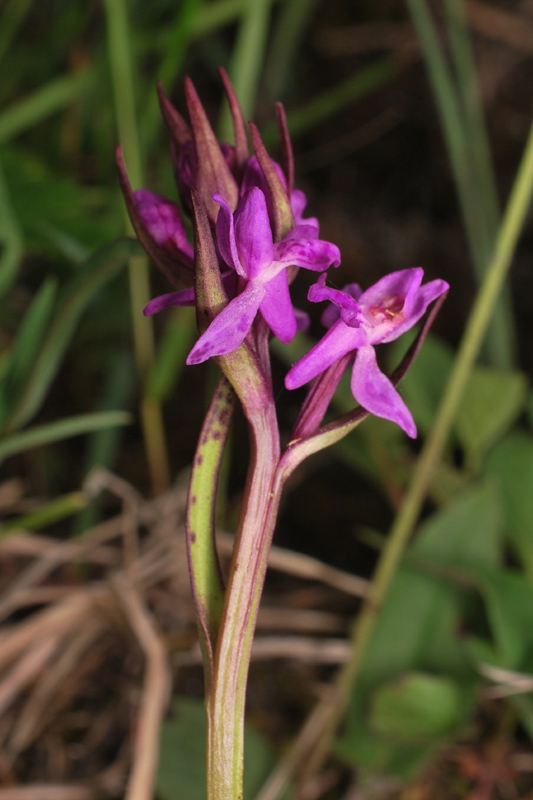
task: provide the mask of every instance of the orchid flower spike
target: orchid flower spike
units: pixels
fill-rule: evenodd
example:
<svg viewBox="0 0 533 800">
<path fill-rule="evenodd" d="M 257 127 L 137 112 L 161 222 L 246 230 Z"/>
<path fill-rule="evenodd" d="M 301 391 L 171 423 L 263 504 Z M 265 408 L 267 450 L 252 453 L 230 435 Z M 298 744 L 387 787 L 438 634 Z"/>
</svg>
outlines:
<svg viewBox="0 0 533 800">
<path fill-rule="evenodd" d="M 352 393 L 357 402 L 371 414 L 396 422 L 412 439 L 417 436 L 416 426 L 409 410 L 391 382 L 378 367 L 374 346 L 379 344 L 393 341 L 417 323 L 431 303 L 448 290 L 449 286 L 444 280 L 434 280 L 422 286 L 423 271 L 420 267 L 391 273 L 363 292 L 357 284 L 350 284 L 342 291 L 325 287 L 325 274 L 309 290 L 308 299 L 313 302 L 328 300 L 335 304 L 323 313 L 322 322 L 330 331 L 299 361 L 291 368 L 286 377 L 285 384 L 288 389 L 298 388 L 317 376 L 344 356 L 353 351 L 355 356 L 351 380 Z"/>
<path fill-rule="evenodd" d="M 294 266 L 321 272 L 340 263 L 340 251 L 334 244 L 316 239 L 316 227 L 305 225 L 296 226 L 281 242 L 274 242 L 264 193 L 256 186 L 245 192 L 234 213 L 219 192 L 212 196 L 220 207 L 216 226 L 217 244 L 223 260 L 238 276 L 241 290 L 215 318 L 209 327 L 197 341 L 187 359 L 187 364 L 196 364 L 234 350 L 242 343 L 249 331 L 259 310 L 274 334 L 284 343 L 290 342 L 295 335 L 297 324 L 289 293 L 287 267 Z"/>
</svg>

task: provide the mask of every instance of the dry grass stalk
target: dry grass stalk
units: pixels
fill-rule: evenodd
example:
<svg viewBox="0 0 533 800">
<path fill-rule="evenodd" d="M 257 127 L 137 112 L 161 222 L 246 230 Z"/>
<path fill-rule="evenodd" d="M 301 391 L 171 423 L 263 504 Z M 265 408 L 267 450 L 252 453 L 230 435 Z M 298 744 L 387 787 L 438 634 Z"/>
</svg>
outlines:
<svg viewBox="0 0 533 800">
<path fill-rule="evenodd" d="M 175 663 L 200 663 L 195 641 L 194 612 L 188 589 L 183 523 L 186 492 L 184 485 L 156 500 L 144 502 L 130 486 L 108 474 L 100 474 L 88 487 L 91 492 L 105 488 L 119 496 L 123 512 L 90 530 L 80 539 L 64 542 L 33 533 L 12 534 L 0 543 L 0 564 L 7 558 L 11 580 L 0 599 L 0 618 L 25 611 L 21 619 L 0 629 L 0 742 L 5 743 L 0 780 L 16 784 L 18 758 L 32 746 L 49 782 L 0 789 L 0 800 L 79 800 L 89 800 L 98 795 L 126 796 L 127 800 L 151 800 L 157 761 L 159 730 L 171 686 L 167 649 L 157 630 L 161 628 L 167 641 L 176 647 Z M 346 641 L 332 638 L 331 633 L 346 630 L 343 615 L 314 611 L 317 600 L 315 588 L 306 601 L 311 608 L 297 608 L 290 597 L 282 610 L 271 606 L 262 611 L 262 627 L 268 630 L 322 633 L 322 637 L 294 636 L 258 638 L 254 658 L 287 658 L 313 664 L 334 664 L 345 659 Z M 360 597 L 366 590 L 366 582 L 308 557 L 274 547 L 271 558 L 272 568 Z M 116 634 L 127 643 L 126 621 L 146 659 L 140 700 L 137 704 L 133 743 L 127 729 L 137 672 L 125 682 L 108 670 L 109 657 L 116 658 Z M 77 748 L 89 765 L 91 756 L 116 737 L 117 719 L 121 720 L 119 747 L 103 773 L 89 767 L 90 782 L 71 781 L 84 772 L 73 773 L 67 747 L 72 731 L 87 731 L 82 737 L 76 733 Z M 107 690 L 117 691 L 113 701 L 104 695 L 102 706 L 74 709 L 77 697 L 85 697 L 101 670 L 107 670 Z M 222 534 L 219 539 L 221 550 L 230 555 L 233 538 Z M 137 665 L 139 648 L 124 648 L 124 658 Z M 71 568 L 74 563 L 90 564 L 89 578 Z M 42 606 L 37 611 L 28 610 L 31 604 Z M 144 527 L 142 540 L 138 535 L 140 525 Z"/>
<path fill-rule="evenodd" d="M 35 784 L 26 786 L 4 788 L 0 788 L 0 800 L 96 800 L 101 797 L 101 791 L 86 785 L 70 784 L 63 785 L 45 784 Z"/>
<path fill-rule="evenodd" d="M 156 632 L 152 621 L 134 589 L 129 585 L 123 576 L 116 576 L 113 581 L 113 586 L 126 613 L 129 622 L 144 652 L 147 661 L 142 698 L 139 715 L 137 732 L 133 749 L 133 765 L 127 787 L 126 800 L 149 800 L 152 796 L 158 757 L 159 730 L 170 690 L 170 676 L 165 648 Z"/>
</svg>

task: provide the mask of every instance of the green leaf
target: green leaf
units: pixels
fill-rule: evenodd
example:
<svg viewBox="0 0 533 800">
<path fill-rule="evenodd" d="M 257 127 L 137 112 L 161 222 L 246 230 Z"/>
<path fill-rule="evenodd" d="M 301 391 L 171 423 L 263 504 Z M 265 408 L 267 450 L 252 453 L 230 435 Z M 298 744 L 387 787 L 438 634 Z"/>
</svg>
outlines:
<svg viewBox="0 0 533 800">
<path fill-rule="evenodd" d="M 102 287 L 119 273 L 123 267 L 127 258 L 139 249 L 138 243 L 131 240 L 119 240 L 94 254 L 85 264 L 83 270 L 68 288 L 63 302 L 56 314 L 53 324 L 43 342 L 42 347 L 16 406 L 7 423 L 6 428 L 10 432 L 24 426 L 39 409 L 57 372 L 81 316 L 88 304 Z"/>
<path fill-rule="evenodd" d="M 499 564 L 503 542 L 504 524 L 502 500 L 493 480 L 487 480 L 482 484 L 461 494 L 454 502 L 435 514 L 423 523 L 416 539 L 409 551 L 410 555 L 433 562 L 446 567 L 468 569 L 475 572 L 479 567 L 495 567 Z"/>
<path fill-rule="evenodd" d="M 376 709 L 369 705 L 369 699 L 383 688 L 394 686 L 407 673 L 431 672 L 437 680 L 450 681 L 460 695 L 460 712 L 445 730 L 435 737 L 436 741 L 465 724 L 471 708 L 472 688 L 477 678 L 463 649 L 459 633 L 472 599 L 467 591 L 432 574 L 426 574 L 405 565 L 396 575 L 379 617 L 367 651 L 358 683 L 350 702 L 344 733 L 335 748 L 347 760 L 375 772 L 410 777 L 423 765 L 432 752 L 435 742 L 416 743 L 413 738 L 403 743 L 391 739 L 389 730 L 385 736 L 383 716 L 376 719 Z M 461 494 L 452 504 L 426 521 L 406 555 L 412 562 L 454 569 L 461 569 L 483 575 L 499 563 L 503 532 L 501 501 L 490 480 Z M 405 696 L 399 691 L 403 703 Z"/>
<path fill-rule="evenodd" d="M 530 580 L 519 573 L 508 570 L 494 570 L 485 572 L 481 583 L 482 593 L 485 600 L 489 622 L 502 665 L 511 670 L 529 670 L 533 664 L 533 631 L 532 620 L 533 598 L 533 585 Z"/>
<path fill-rule="evenodd" d="M 469 690 L 474 674 L 460 646 L 459 634 L 464 592 L 440 579 L 426 575 L 404 566 L 396 575 L 380 615 L 365 657 L 360 677 L 348 708 L 343 734 L 336 745 L 335 751 L 348 761 L 373 772 L 409 777 L 419 769 L 432 752 L 433 744 L 412 749 L 393 743 L 370 728 L 369 698 L 382 686 L 396 680 L 405 673 L 422 671 L 459 681 L 465 691 Z M 457 726 L 465 722 L 471 706 L 463 702 L 463 715 Z"/>
<path fill-rule="evenodd" d="M 104 428 L 119 425 L 126 425 L 132 423 L 132 417 L 129 413 L 121 411 L 114 411 L 89 414 L 85 414 L 63 419 L 57 422 L 31 428 L 23 432 L 4 437 L 0 442 L 0 462 L 7 457 L 46 444 Z"/>
<path fill-rule="evenodd" d="M 513 432 L 494 447 L 487 457 L 484 464 L 484 472 L 496 479 L 502 493 L 505 518 L 505 526 L 516 552 L 529 576 L 533 579 L 533 436 L 520 432 Z"/>
<path fill-rule="evenodd" d="M 379 687 L 372 697 L 369 715 L 369 727 L 374 733 L 387 739 L 403 744 L 424 744 L 429 739 L 445 736 L 452 732 L 463 719 L 463 696 L 456 682 L 448 678 L 419 672 L 409 672 Z"/>
<path fill-rule="evenodd" d="M 205 751 L 206 732 L 205 709 L 200 701 L 183 698 L 178 698 L 173 705 L 173 719 L 164 721 L 161 732 L 158 773 L 156 781 L 157 795 L 163 800 L 206 800 Z M 264 782 L 274 764 L 273 753 L 266 741 L 251 726 L 245 726 L 244 775 L 244 800 L 251 800 L 257 793 Z"/>
<path fill-rule="evenodd" d="M 523 410 L 526 401 L 527 389 L 527 380 L 524 374 L 513 370 L 500 370 L 479 366 L 474 369 L 467 384 L 457 417 L 455 427 L 460 442 L 465 452 L 467 466 L 477 469 L 484 455 L 507 431 Z"/>
<path fill-rule="evenodd" d="M 9 356 L 9 364 L 0 386 L 0 428 L 2 428 L 9 415 L 15 408 L 21 390 L 30 373 L 32 367 L 42 343 L 53 309 L 57 288 L 57 282 L 52 279 L 46 279 L 41 286 L 20 325 L 14 345 Z"/>
<path fill-rule="evenodd" d="M 212 669 L 224 599 L 224 590 L 215 542 L 215 511 L 218 477 L 235 405 L 235 395 L 227 379 L 222 376 L 217 385 L 204 421 L 200 435 L 191 473 L 186 521 L 187 543 L 193 595 L 201 631 L 201 645 L 207 649 L 208 660 L 204 664 L 207 673 L 206 682 L 212 678 L 208 670 Z"/>
</svg>

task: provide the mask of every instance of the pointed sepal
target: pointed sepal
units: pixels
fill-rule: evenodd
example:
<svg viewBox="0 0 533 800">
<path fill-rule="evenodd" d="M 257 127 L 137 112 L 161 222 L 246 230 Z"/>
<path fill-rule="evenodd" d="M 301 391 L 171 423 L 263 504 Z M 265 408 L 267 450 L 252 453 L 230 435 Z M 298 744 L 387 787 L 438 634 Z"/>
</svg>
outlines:
<svg viewBox="0 0 533 800">
<path fill-rule="evenodd" d="M 291 140 L 290 138 L 286 116 L 284 108 L 282 104 L 278 102 L 276 105 L 276 117 L 281 144 L 281 155 L 282 153 L 281 165 L 287 181 L 287 192 L 290 199 L 294 186 L 294 160 Z"/>
<path fill-rule="evenodd" d="M 234 161 L 235 159 L 234 171 L 238 180 L 242 177 L 246 163 L 250 156 L 248 144 L 248 136 L 246 126 L 239 101 L 227 74 L 223 68 L 219 68 L 219 73 L 223 82 L 225 91 L 228 101 L 233 124 L 234 134 Z"/>
<path fill-rule="evenodd" d="M 270 157 L 263 143 L 258 130 L 254 123 L 249 123 L 253 147 L 263 174 L 270 197 L 273 218 L 272 222 L 273 226 L 274 241 L 278 242 L 285 238 L 295 225 L 287 190 L 278 174 Z"/>
<path fill-rule="evenodd" d="M 208 118 L 190 78 L 185 78 L 185 93 L 193 135 L 196 154 L 196 171 L 195 188 L 204 203 L 209 218 L 212 224 L 216 222 L 219 206 L 211 197 L 216 192 L 221 193 L 233 211 L 236 207 L 238 202 L 238 187 L 209 122 Z"/>
<path fill-rule="evenodd" d="M 179 113 L 171 102 L 164 93 L 161 82 L 157 81 L 157 89 L 160 107 L 164 122 L 171 140 L 178 149 L 184 146 L 187 142 L 192 140 L 193 136 L 190 126 L 186 121 Z"/>
</svg>

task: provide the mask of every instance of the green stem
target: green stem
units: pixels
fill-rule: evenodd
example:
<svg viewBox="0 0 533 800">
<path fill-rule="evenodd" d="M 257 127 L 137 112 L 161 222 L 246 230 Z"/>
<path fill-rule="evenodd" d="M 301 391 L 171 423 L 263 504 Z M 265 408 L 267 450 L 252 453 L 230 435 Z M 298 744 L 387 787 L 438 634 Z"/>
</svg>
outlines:
<svg viewBox="0 0 533 800">
<path fill-rule="evenodd" d="M 229 71 L 229 75 L 242 109 L 245 120 L 251 119 L 261 72 L 269 25 L 269 13 L 272 0 L 248 0 L 242 7 L 242 13 L 239 30 Z M 219 138 L 224 141 L 232 141 L 233 129 L 229 109 L 225 107 L 222 115 Z"/>
<path fill-rule="evenodd" d="M 354 626 L 350 656 L 338 676 L 336 697 L 332 700 L 330 717 L 308 764 L 308 772 L 319 769 L 359 673 L 378 615 L 416 524 L 434 472 L 440 460 L 467 383 L 486 334 L 503 286 L 533 194 L 533 129 L 532 125 L 520 167 L 496 241 L 493 255 L 484 280 L 476 298 L 433 429 L 422 451 L 409 489 L 388 537 L 377 566 L 369 593 Z"/>
<path fill-rule="evenodd" d="M 428 75 L 448 150 L 474 269 L 479 283 L 482 281 L 494 249 L 494 235 L 498 222 L 498 204 L 491 162 L 484 127 L 480 103 L 476 104 L 478 93 L 474 73 L 468 70 L 474 66 L 469 57 L 468 38 L 459 0 L 445 0 L 450 21 L 450 39 L 459 83 L 458 87 L 448 67 L 435 25 L 432 19 L 426 0 L 406 0 L 415 25 L 426 63 Z M 495 319 L 487 337 L 486 349 L 492 363 L 501 367 L 509 366 L 513 359 L 513 325 L 509 298 L 506 292 L 495 313 Z"/>
<path fill-rule="evenodd" d="M 105 0 L 108 34 L 109 56 L 114 87 L 118 132 L 133 187 L 138 187 L 142 182 L 141 158 L 135 109 L 135 95 L 129 30 L 125 0 Z M 129 260 L 129 281 L 135 355 L 143 392 L 154 360 L 155 347 L 152 320 L 142 316 L 142 310 L 150 298 L 148 259 L 142 255 Z M 141 401 L 141 417 L 148 464 L 155 493 L 159 493 L 169 486 L 168 460 L 161 405 L 156 398 L 146 397 Z M 128 219 L 125 231 L 130 234 L 132 229 Z"/>
<path fill-rule="evenodd" d="M 243 513 L 234 549 L 222 620 L 216 649 L 213 679 L 207 695 L 208 740 L 207 745 L 207 800 L 239 800 L 242 796 L 245 697 L 249 662 L 258 609 L 267 566 L 269 549 L 274 529 L 281 491 L 281 482 L 275 483 L 276 471 L 279 460 L 279 436 L 273 400 L 250 420 L 254 450 L 249 472 L 248 488 L 243 503 Z"/>
</svg>

